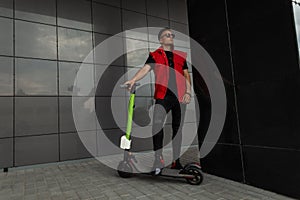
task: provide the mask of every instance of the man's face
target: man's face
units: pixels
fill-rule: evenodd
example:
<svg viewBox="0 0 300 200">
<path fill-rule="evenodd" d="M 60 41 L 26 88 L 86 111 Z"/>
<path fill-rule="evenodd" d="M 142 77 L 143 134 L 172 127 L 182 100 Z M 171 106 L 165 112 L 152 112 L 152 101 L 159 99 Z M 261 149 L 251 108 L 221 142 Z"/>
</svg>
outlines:
<svg viewBox="0 0 300 200">
<path fill-rule="evenodd" d="M 173 33 L 169 30 L 164 31 L 161 35 L 160 40 L 161 45 L 162 44 L 167 45 L 173 44 Z"/>
</svg>

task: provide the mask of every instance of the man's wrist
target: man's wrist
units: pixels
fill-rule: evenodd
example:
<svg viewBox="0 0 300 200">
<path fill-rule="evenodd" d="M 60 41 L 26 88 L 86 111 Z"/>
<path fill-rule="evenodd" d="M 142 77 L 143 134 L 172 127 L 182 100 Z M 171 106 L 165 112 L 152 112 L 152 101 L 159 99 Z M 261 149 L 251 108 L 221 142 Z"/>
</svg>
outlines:
<svg viewBox="0 0 300 200">
<path fill-rule="evenodd" d="M 187 94 L 190 96 L 191 96 L 191 93 L 187 91 L 184 93 Z"/>
</svg>

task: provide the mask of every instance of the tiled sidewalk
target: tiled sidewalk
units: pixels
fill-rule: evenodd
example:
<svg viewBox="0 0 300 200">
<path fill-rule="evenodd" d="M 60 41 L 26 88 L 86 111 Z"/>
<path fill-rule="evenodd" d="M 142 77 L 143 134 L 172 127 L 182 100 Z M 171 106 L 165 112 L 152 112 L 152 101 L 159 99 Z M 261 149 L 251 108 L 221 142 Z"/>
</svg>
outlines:
<svg viewBox="0 0 300 200">
<path fill-rule="evenodd" d="M 50 199 L 136 199 L 144 200 L 149 199 L 170 199 L 174 200 L 179 199 L 222 200 L 226 199 L 230 200 L 241 199 L 245 200 L 256 199 L 272 199 L 277 200 L 292 199 L 277 194 L 235 182 L 210 175 L 204 173 L 204 181 L 201 185 L 195 186 L 187 184 L 185 180 L 147 176 L 137 176 L 127 179 L 123 179 L 119 177 L 116 171 L 106 167 L 101 164 L 95 158 L 41 165 L 36 165 L 9 169 L 8 173 L 0 172 L 0 200 L 17 199 L 39 199 L 43 200 Z"/>
</svg>

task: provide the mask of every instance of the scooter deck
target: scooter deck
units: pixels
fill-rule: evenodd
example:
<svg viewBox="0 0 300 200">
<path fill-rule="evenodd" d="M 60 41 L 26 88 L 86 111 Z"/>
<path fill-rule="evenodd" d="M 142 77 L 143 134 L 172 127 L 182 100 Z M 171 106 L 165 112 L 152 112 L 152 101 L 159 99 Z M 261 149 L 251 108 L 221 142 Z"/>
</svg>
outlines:
<svg viewBox="0 0 300 200">
<path fill-rule="evenodd" d="M 163 168 L 160 174 L 156 175 L 159 176 L 171 177 L 176 178 L 194 178 L 194 176 L 192 175 L 187 174 L 183 173 L 179 173 L 183 170 L 173 169 L 167 168 Z M 143 173 L 141 174 L 152 175 L 152 173 L 151 173 Z"/>
<path fill-rule="evenodd" d="M 183 172 L 182 170 L 178 169 L 172 169 L 168 167 L 164 167 L 161 172 L 160 174 L 156 175 L 157 176 L 173 177 L 176 178 L 194 178 L 194 175 L 191 175 Z M 151 163 L 148 164 L 150 165 L 139 165 L 138 163 L 134 163 L 136 164 L 132 165 L 134 173 L 138 173 L 148 175 L 154 175 L 150 172 L 152 171 Z"/>
<path fill-rule="evenodd" d="M 167 168 L 163 168 L 160 174 L 158 175 L 162 176 L 175 177 L 190 178 L 192 178 L 195 176 L 187 174 L 183 173 L 179 173 L 183 170 L 173 169 Z"/>
</svg>

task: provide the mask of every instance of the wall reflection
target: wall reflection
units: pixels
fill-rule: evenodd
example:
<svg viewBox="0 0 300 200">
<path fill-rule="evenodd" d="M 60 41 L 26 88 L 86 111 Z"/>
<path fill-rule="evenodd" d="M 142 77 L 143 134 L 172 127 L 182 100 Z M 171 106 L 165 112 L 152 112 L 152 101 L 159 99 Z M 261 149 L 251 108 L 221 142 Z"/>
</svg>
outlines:
<svg viewBox="0 0 300 200">
<path fill-rule="evenodd" d="M 0 95 L 13 95 L 13 59 L 8 57 L 0 57 Z"/>
<path fill-rule="evenodd" d="M 92 34 L 88 32 L 81 31 L 70 29 L 62 28 L 58 28 L 58 51 L 59 59 L 62 60 L 77 61 L 82 62 L 86 57 L 91 52 L 93 47 L 92 42 Z"/>
<path fill-rule="evenodd" d="M 18 58 L 20 59 L 16 59 L 15 67 L 16 81 L 16 95 L 24 96 L 25 95 L 57 95 L 57 62 L 53 61 L 38 60 L 28 59 L 22 59 Z"/>
<path fill-rule="evenodd" d="M 44 1 L 36 0 L 15 0 L 15 9 L 16 7 L 15 16 L 16 18 L 21 19 L 38 22 L 46 23 L 55 25 L 56 23 L 56 5 L 55 0 L 42 0 Z"/>
<path fill-rule="evenodd" d="M 17 20 L 15 22 L 15 52 L 16 56 L 29 57 L 38 58 L 57 59 L 56 29 L 54 26 L 50 26 Z"/>
</svg>

